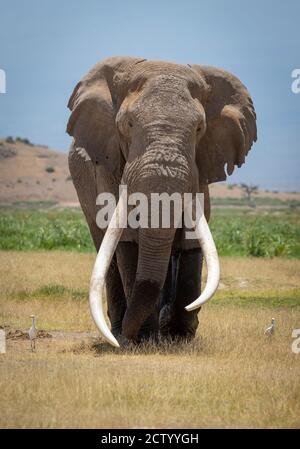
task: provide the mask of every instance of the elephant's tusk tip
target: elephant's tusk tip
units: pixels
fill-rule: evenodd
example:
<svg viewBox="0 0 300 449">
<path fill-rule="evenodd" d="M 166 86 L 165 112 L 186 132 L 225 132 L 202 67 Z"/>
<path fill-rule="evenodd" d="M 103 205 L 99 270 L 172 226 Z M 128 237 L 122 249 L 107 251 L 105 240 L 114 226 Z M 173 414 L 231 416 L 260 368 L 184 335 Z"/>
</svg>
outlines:
<svg viewBox="0 0 300 449">
<path fill-rule="evenodd" d="M 118 342 L 116 340 L 115 342 L 111 342 L 112 345 L 117 348 L 120 348 L 120 346 Z"/>
<path fill-rule="evenodd" d="M 189 305 L 185 307 L 185 310 L 189 312 L 197 308 L 198 307 L 200 306 L 196 305 L 194 306 L 193 304 L 195 303 L 193 303 L 189 304 Z"/>
<path fill-rule="evenodd" d="M 110 337 L 106 337 L 106 339 L 108 342 L 109 343 L 113 346 L 117 348 L 120 348 L 120 346 L 118 342 L 114 336 L 112 335 L 108 336 Z"/>
<path fill-rule="evenodd" d="M 119 342 L 118 341 L 113 335 L 110 331 L 108 334 L 104 335 L 103 336 L 107 342 L 116 348 L 120 348 Z"/>
</svg>

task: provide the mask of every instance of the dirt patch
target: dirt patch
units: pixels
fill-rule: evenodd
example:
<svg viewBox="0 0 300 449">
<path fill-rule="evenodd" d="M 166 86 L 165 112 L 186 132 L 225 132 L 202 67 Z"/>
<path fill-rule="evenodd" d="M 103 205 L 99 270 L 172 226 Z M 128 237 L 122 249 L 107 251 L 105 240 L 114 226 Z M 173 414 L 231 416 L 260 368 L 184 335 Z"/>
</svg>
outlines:
<svg viewBox="0 0 300 449">
<path fill-rule="evenodd" d="M 49 338 L 53 338 L 52 334 L 49 333 L 44 330 L 38 330 L 37 338 L 38 337 L 40 339 Z"/>
<path fill-rule="evenodd" d="M 6 331 L 6 339 L 11 340 L 29 340 L 29 338 L 28 331 L 24 331 L 19 329 L 9 329 L 7 330 Z M 44 330 L 38 330 L 37 337 L 39 339 L 52 338 L 52 335 Z"/>
<path fill-rule="evenodd" d="M 97 339 L 100 335 L 96 332 L 72 331 L 52 331 L 51 333 L 39 328 L 37 338 L 40 339 L 45 339 L 49 338 L 57 340 L 68 340 Z M 3 324 L 0 328 L 1 329 L 5 330 L 6 339 L 13 340 L 29 340 L 28 330 L 16 329 L 11 328 Z"/>
<path fill-rule="evenodd" d="M 74 340 L 78 339 L 95 338 L 99 337 L 99 334 L 96 332 L 75 331 L 74 331 L 52 331 L 52 337 L 56 339 L 57 340 Z"/>
</svg>

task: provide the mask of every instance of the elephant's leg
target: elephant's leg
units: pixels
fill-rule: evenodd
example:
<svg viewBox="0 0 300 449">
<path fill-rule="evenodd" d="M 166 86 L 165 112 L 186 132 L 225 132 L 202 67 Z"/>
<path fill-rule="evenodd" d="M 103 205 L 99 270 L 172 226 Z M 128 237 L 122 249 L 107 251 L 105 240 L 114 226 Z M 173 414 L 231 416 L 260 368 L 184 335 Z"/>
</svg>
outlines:
<svg viewBox="0 0 300 449">
<path fill-rule="evenodd" d="M 130 302 L 131 298 L 133 294 L 133 290 L 135 282 L 137 268 L 138 258 L 138 244 L 134 242 L 119 242 L 116 252 L 118 265 L 120 272 L 127 302 Z M 157 320 L 157 311 L 149 316 L 146 320 L 139 331 L 138 340 L 142 340 L 151 338 L 157 334 L 158 325 Z M 140 301 L 142 305 L 143 299 L 141 296 Z"/>
<path fill-rule="evenodd" d="M 200 249 L 194 249 L 190 250 L 186 250 L 181 252 L 179 260 L 178 259 L 179 266 L 176 285 L 176 294 L 174 302 L 172 300 L 170 315 L 169 313 L 170 320 L 167 327 L 168 335 L 175 338 L 190 338 L 194 337 L 199 323 L 197 315 L 200 309 L 189 312 L 185 311 L 185 306 L 189 304 L 197 298 L 201 292 L 201 278 L 203 257 Z M 174 284 L 174 279 L 171 280 Z"/>
<path fill-rule="evenodd" d="M 77 148 L 73 145 L 70 150 L 69 157 L 69 167 L 72 178 L 78 197 L 81 206 L 83 211 L 97 252 L 98 252 L 105 232 L 97 226 L 96 220 L 97 174 L 97 168 L 83 149 Z M 114 256 L 106 278 L 107 303 L 108 313 L 112 329 L 112 333 L 116 336 L 121 333 L 122 321 L 126 308 L 126 301 L 122 283 L 116 260 L 116 256 Z M 100 186 L 99 190 L 104 189 L 104 186 Z M 101 172 L 98 177 L 101 181 Z"/>
<path fill-rule="evenodd" d="M 179 266 L 180 254 L 177 250 L 171 257 L 169 263 L 167 275 L 163 289 L 160 295 L 159 306 L 159 330 L 161 336 L 168 336 L 169 334 L 171 320 L 172 322 L 173 307 L 176 297 L 177 282 Z"/>
<path fill-rule="evenodd" d="M 136 275 L 137 264 L 138 258 L 138 247 L 137 243 L 133 242 L 119 242 L 116 251 L 116 256 L 120 274 L 125 294 L 126 299 L 130 298 L 132 291 Z"/>
<path fill-rule="evenodd" d="M 151 340 L 156 341 L 158 337 L 159 323 L 159 309 L 158 305 L 159 304 L 155 305 L 154 310 L 142 325 L 138 335 L 138 340 L 140 341 Z"/>
<path fill-rule="evenodd" d="M 126 311 L 126 300 L 124 292 L 123 284 L 121 278 L 118 267 L 116 255 L 114 255 L 106 278 L 107 309 L 107 313 L 111 324 L 111 329 L 113 334 L 116 338 L 120 336 L 122 331 L 122 323 L 124 315 Z"/>
</svg>

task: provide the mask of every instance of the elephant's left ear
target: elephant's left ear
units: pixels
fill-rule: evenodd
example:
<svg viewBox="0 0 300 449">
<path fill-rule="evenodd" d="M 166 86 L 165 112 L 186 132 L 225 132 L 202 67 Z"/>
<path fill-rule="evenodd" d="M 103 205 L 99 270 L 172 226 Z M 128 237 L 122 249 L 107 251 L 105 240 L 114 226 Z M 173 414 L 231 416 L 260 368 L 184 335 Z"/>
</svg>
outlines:
<svg viewBox="0 0 300 449">
<path fill-rule="evenodd" d="M 228 176 L 232 174 L 235 165 L 239 167 L 245 162 L 245 158 L 253 143 L 257 139 L 256 116 L 252 100 L 249 93 L 240 80 L 228 72 L 214 67 L 199 65 L 191 65 L 192 69 L 205 79 L 210 88 L 210 92 L 206 101 L 203 105 L 206 113 L 206 121 L 207 129 L 205 134 L 200 141 L 197 150 L 196 158 L 199 171 L 199 182 L 205 184 L 220 181 L 226 180 L 225 164 Z"/>
</svg>

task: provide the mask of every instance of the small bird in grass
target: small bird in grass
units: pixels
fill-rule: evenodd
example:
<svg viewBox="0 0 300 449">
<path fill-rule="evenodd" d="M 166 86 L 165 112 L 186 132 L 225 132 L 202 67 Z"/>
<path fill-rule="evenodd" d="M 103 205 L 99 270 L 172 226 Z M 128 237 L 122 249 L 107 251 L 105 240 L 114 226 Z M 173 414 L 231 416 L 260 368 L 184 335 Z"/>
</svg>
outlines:
<svg viewBox="0 0 300 449">
<path fill-rule="evenodd" d="M 265 330 L 264 334 L 268 336 L 272 336 L 274 334 L 275 328 L 275 320 L 276 319 L 272 318 L 271 323 L 271 325 L 265 329 Z"/>
<path fill-rule="evenodd" d="M 35 351 L 35 343 L 37 336 L 37 329 L 35 325 L 35 320 L 36 320 L 34 315 L 29 316 L 32 318 L 32 325 L 29 330 L 29 336 L 31 343 L 31 350 L 32 352 Z"/>
</svg>

